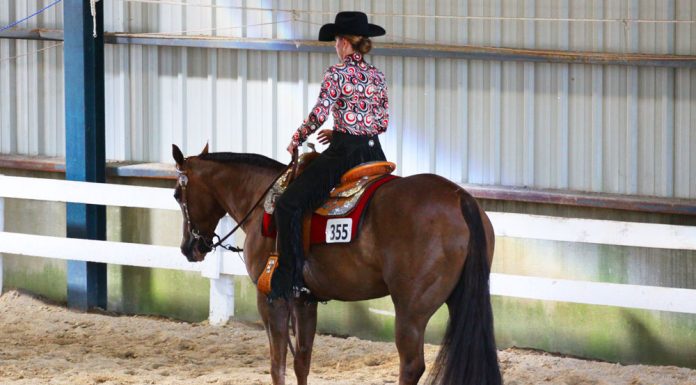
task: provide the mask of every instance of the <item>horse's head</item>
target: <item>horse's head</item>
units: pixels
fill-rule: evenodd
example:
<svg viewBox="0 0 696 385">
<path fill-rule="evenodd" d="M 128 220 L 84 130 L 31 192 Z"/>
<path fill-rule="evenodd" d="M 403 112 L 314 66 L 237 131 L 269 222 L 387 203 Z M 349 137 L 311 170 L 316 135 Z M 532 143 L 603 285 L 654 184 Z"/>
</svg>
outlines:
<svg viewBox="0 0 696 385">
<path fill-rule="evenodd" d="M 183 214 L 183 236 L 181 244 L 181 252 L 189 261 L 196 262 L 202 261 L 211 250 L 214 243 L 215 229 L 219 220 L 225 213 L 223 207 L 219 204 L 207 183 L 201 162 L 195 157 L 185 158 L 178 146 L 173 145 L 173 155 L 176 165 L 178 176 L 174 197 L 179 204 Z M 199 156 L 209 153 L 207 144 Z"/>
</svg>

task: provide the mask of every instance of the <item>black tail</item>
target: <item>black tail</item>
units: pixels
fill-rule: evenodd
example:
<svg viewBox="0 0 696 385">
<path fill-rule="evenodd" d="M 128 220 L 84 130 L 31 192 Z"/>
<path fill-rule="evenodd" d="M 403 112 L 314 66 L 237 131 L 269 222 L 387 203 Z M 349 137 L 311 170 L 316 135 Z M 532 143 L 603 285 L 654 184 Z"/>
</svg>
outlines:
<svg viewBox="0 0 696 385">
<path fill-rule="evenodd" d="M 487 259 L 487 243 L 478 204 L 470 194 L 463 192 L 461 196 L 461 209 L 470 232 L 469 249 L 460 279 L 447 301 L 450 313 L 448 326 L 436 361 L 428 379 L 428 384 L 439 385 L 501 385 L 502 381 L 498 363 L 494 334 L 493 317 L 490 299 L 489 284 L 490 269 Z"/>
</svg>

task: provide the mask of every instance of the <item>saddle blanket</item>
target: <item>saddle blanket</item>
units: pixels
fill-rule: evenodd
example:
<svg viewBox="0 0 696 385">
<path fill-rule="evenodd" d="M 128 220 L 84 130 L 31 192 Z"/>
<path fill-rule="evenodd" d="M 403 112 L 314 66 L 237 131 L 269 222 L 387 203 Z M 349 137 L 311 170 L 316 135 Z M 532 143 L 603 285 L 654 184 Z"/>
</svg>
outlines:
<svg viewBox="0 0 696 385">
<path fill-rule="evenodd" d="M 399 177 L 389 174 L 378 177 L 367 186 L 352 209 L 344 214 L 339 216 L 333 215 L 323 215 L 317 212 L 312 213 L 311 219 L 310 244 L 341 243 L 347 243 L 357 238 L 364 213 L 367 206 L 375 192 L 382 185 Z M 266 211 L 264 214 L 262 226 L 262 234 L 267 237 L 276 238 L 276 232 L 273 214 Z M 320 209 L 316 211 L 326 213 L 326 211 Z"/>
</svg>

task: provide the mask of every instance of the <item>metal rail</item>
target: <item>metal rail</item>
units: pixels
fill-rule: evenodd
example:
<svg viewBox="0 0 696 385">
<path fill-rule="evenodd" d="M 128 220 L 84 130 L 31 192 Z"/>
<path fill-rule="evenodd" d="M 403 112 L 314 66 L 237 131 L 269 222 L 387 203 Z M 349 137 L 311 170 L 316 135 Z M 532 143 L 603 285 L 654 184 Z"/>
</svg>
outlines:
<svg viewBox="0 0 696 385">
<path fill-rule="evenodd" d="M 418 44 L 382 43 L 372 51 L 372 55 L 461 59 L 466 60 L 484 60 L 552 63 L 610 65 L 679 68 L 696 68 L 696 55 L 673 55 L 638 53 L 618 53 L 579 51 L 545 50 L 493 47 Z M 296 52 L 333 53 L 333 44 L 307 40 L 256 39 L 213 36 L 189 36 L 158 34 L 118 33 L 105 33 L 104 39 L 106 44 L 131 44 L 155 46 L 271 51 Z M 60 41 L 62 37 L 62 30 L 35 29 L 31 30 L 14 29 L 0 33 L 0 38 Z"/>
</svg>

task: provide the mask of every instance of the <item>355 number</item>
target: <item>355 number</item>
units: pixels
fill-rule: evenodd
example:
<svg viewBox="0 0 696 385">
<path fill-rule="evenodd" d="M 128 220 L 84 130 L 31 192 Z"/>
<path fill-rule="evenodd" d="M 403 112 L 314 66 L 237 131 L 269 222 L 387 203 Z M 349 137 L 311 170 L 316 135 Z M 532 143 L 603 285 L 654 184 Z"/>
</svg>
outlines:
<svg viewBox="0 0 696 385">
<path fill-rule="evenodd" d="M 329 226 L 330 238 L 331 241 L 345 241 L 349 239 L 348 237 L 349 233 L 349 226 L 346 222 L 342 224 L 333 224 Z"/>
<path fill-rule="evenodd" d="M 337 218 L 333 219 L 328 219 L 325 231 L 326 238 L 326 243 L 343 243 L 350 242 L 352 238 L 352 218 Z"/>
</svg>

